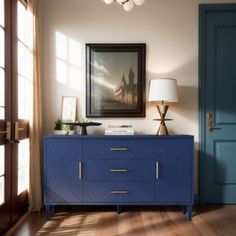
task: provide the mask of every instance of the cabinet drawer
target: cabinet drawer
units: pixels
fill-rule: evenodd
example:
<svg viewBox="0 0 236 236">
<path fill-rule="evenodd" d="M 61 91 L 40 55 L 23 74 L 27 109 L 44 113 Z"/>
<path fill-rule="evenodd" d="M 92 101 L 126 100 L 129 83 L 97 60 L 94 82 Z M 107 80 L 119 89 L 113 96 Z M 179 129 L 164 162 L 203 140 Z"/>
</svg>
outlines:
<svg viewBox="0 0 236 236">
<path fill-rule="evenodd" d="M 83 201 L 90 203 L 96 202 L 103 203 L 101 202 L 108 203 L 130 203 L 155 202 L 155 185 L 154 181 L 145 181 L 123 182 L 105 182 L 95 181 L 97 182 L 84 181 L 83 186 L 84 186 L 83 191 Z"/>
<path fill-rule="evenodd" d="M 153 159 L 156 155 L 164 152 L 165 154 L 165 149 L 161 145 L 157 145 L 158 143 L 152 140 L 139 140 L 141 139 L 134 140 L 126 139 L 113 139 L 112 140 L 106 139 L 94 139 L 84 140 L 83 145 L 84 159 L 128 159 L 126 158 L 133 159 Z"/>
<path fill-rule="evenodd" d="M 151 160 L 85 160 L 83 163 L 83 180 L 88 181 L 94 180 L 99 181 L 105 181 L 109 180 L 114 181 L 131 181 L 129 180 L 135 181 L 139 180 L 141 181 L 154 180 L 155 176 L 155 161 Z"/>
</svg>

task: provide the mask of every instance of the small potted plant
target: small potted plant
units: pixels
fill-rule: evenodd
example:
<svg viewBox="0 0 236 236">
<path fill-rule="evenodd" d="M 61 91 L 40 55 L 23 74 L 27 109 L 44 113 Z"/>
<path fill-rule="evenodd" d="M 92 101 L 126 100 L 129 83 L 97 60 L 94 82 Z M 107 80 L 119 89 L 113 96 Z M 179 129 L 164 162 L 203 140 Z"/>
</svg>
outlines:
<svg viewBox="0 0 236 236">
<path fill-rule="evenodd" d="M 67 130 L 64 129 L 64 126 L 62 120 L 58 119 L 55 123 L 54 132 L 54 134 L 59 135 L 66 135 L 68 133 Z"/>
</svg>

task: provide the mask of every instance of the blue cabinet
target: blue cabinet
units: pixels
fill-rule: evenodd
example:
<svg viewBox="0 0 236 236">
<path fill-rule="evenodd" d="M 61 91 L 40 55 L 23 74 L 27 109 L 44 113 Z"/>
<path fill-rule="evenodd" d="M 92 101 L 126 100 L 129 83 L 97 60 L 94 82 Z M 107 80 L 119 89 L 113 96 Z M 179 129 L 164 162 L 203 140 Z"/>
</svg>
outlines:
<svg viewBox="0 0 236 236">
<path fill-rule="evenodd" d="M 191 219 L 191 215 L 193 200 L 193 186 L 194 170 L 193 165 L 194 161 L 193 154 L 193 137 L 187 135 L 165 136 L 144 135 L 136 136 L 96 136 L 92 135 L 86 136 L 58 136 L 53 135 L 45 137 L 44 180 L 44 201 L 46 208 L 46 216 L 49 219 L 55 205 L 65 205 L 69 204 L 80 205 L 158 205 L 181 205 L 184 209 L 188 208 L 188 218 Z"/>
<path fill-rule="evenodd" d="M 176 139 L 171 142 L 162 142 L 161 147 L 159 147 L 163 149 L 163 153 L 159 155 L 155 158 L 158 162 L 158 170 L 159 168 L 158 178 L 156 182 L 156 201 L 160 203 L 167 204 L 184 204 L 187 202 L 191 202 L 193 198 L 193 171 L 194 173 L 193 164 L 193 139 L 187 138 L 185 139 Z"/>
<path fill-rule="evenodd" d="M 69 204 L 78 203 L 82 201 L 82 179 L 80 179 L 79 167 L 82 160 L 82 141 L 79 139 L 59 139 L 49 138 L 45 143 L 45 151 L 44 174 L 45 182 L 44 189 L 45 203 L 50 204 Z"/>
</svg>

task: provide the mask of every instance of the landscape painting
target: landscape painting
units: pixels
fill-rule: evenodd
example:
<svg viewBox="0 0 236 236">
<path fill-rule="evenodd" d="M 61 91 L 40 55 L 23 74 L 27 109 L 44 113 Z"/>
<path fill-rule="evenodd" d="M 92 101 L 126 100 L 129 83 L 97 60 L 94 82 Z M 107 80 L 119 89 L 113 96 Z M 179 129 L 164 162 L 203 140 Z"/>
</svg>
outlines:
<svg viewBox="0 0 236 236">
<path fill-rule="evenodd" d="M 145 116 L 145 44 L 124 44 L 94 44 L 96 45 L 87 44 L 87 81 L 86 112 L 87 117 L 114 117 Z"/>
</svg>

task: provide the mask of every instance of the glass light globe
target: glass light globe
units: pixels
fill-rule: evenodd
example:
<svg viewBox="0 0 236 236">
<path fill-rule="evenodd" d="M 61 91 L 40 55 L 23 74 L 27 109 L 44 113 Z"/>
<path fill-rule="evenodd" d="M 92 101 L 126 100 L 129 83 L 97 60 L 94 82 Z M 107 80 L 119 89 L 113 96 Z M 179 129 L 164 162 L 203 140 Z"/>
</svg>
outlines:
<svg viewBox="0 0 236 236">
<path fill-rule="evenodd" d="M 133 0 L 136 5 L 141 6 L 145 1 L 146 0 Z"/>
<path fill-rule="evenodd" d="M 103 1 L 107 4 L 110 4 L 114 1 L 112 0 L 105 0 Z"/>
<path fill-rule="evenodd" d="M 133 9 L 134 5 L 134 4 L 133 0 L 129 0 L 128 2 L 124 3 L 123 8 L 125 11 L 131 11 Z"/>
</svg>

